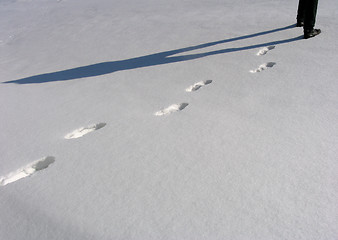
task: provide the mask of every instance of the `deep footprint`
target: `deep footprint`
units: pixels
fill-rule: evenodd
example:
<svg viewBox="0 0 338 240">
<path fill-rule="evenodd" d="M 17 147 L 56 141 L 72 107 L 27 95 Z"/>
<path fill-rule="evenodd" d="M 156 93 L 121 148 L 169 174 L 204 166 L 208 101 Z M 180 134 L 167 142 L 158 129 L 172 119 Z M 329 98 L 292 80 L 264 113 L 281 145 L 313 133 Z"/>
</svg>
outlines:
<svg viewBox="0 0 338 240">
<path fill-rule="evenodd" d="M 192 85 L 186 89 L 186 92 L 192 92 L 197 90 L 201 88 L 201 87 L 209 84 L 212 83 L 212 80 L 204 80 L 206 81 L 201 81 Z"/>
<path fill-rule="evenodd" d="M 274 62 L 269 62 L 264 64 L 263 64 L 258 67 L 257 69 L 251 70 L 250 71 L 251 73 L 255 73 L 260 72 L 269 68 L 271 68 L 275 65 L 277 64 Z"/>
<path fill-rule="evenodd" d="M 187 107 L 190 104 L 186 103 L 182 103 L 180 104 L 174 104 L 170 106 L 155 113 L 154 115 L 159 116 L 161 116 L 173 113 L 174 112 L 180 111 Z"/>
<path fill-rule="evenodd" d="M 0 177 L 0 186 L 4 186 L 10 183 L 12 183 L 23 178 L 33 175 L 36 172 L 45 169 L 51 164 L 55 162 L 55 158 L 51 156 L 49 156 L 33 162 L 26 166 L 8 174 L 8 175 Z"/>
<path fill-rule="evenodd" d="M 267 46 L 269 47 L 265 47 L 261 49 L 260 49 L 256 55 L 259 56 L 261 56 L 267 54 L 267 52 L 275 48 L 275 46 Z"/>
<path fill-rule="evenodd" d="M 80 128 L 68 134 L 63 138 L 67 139 L 72 139 L 79 138 L 89 133 L 100 129 L 106 126 L 106 123 L 97 123 L 99 124 L 92 125 L 85 127 Z"/>
</svg>

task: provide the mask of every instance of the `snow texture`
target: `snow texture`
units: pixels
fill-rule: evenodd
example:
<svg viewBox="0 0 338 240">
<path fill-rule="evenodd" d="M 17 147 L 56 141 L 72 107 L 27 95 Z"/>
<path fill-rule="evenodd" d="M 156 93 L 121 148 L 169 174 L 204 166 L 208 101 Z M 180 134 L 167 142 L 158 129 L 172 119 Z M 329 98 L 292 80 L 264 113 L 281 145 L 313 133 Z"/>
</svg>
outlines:
<svg viewBox="0 0 338 240">
<path fill-rule="evenodd" d="M 106 123 L 100 123 L 92 125 L 91 125 L 87 127 L 84 127 L 77 129 L 70 133 L 65 136 L 65 139 L 70 139 L 79 138 L 89 133 L 100 129 L 106 126 Z"/>
<path fill-rule="evenodd" d="M 170 105 L 170 106 L 166 108 L 156 112 L 155 115 L 157 116 L 161 116 L 173 113 L 174 112 L 180 111 L 187 107 L 190 104 L 186 103 L 182 103 L 180 104 L 176 104 Z"/>
<path fill-rule="evenodd" d="M 196 83 L 192 85 L 186 89 L 186 92 L 191 92 L 196 91 L 201 88 L 201 87 L 209 84 L 212 83 L 212 80 L 206 80 L 204 81 L 203 81 Z"/>
<path fill-rule="evenodd" d="M 10 173 L 6 176 L 0 177 L 0 186 L 4 186 L 10 183 L 14 182 L 18 180 L 32 175 L 36 172 L 42 170 L 46 168 L 51 164 L 55 162 L 55 158 L 50 156 L 49 156 L 31 163 L 28 165 L 15 171 Z"/>
<path fill-rule="evenodd" d="M 319 1 L 316 28 L 321 28 L 323 33 L 313 38 L 303 39 L 303 29 L 295 26 L 298 1 L 290 0 L 183 0 L 0 0 L 0 240 L 172 240 L 176 239 L 213 240 L 338 240 L 338 67 L 338 5 L 336 0 Z"/>
<path fill-rule="evenodd" d="M 267 46 L 269 47 L 265 47 L 261 49 L 260 49 L 256 55 L 259 56 L 261 56 L 267 54 L 267 52 L 275 48 L 275 46 Z"/>
<path fill-rule="evenodd" d="M 269 68 L 271 68 L 277 63 L 273 62 L 269 62 L 267 63 L 261 64 L 259 67 L 253 70 L 250 70 L 251 73 L 255 73 L 263 71 Z"/>
</svg>

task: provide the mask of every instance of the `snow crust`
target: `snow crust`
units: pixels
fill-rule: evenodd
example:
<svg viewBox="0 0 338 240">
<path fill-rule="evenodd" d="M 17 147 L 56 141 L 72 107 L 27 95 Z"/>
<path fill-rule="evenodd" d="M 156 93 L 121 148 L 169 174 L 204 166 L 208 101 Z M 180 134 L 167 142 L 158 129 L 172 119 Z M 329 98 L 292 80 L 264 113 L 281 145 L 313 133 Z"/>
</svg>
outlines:
<svg viewBox="0 0 338 240">
<path fill-rule="evenodd" d="M 335 0 L 319 1 L 316 27 L 323 31 L 320 35 L 306 40 L 302 39 L 302 29 L 294 27 L 298 1 L 284 0 L 207 0 L 0 0 L 0 177 L 0 240 L 121 239 L 161 239 L 302 240 L 338 240 L 338 81 L 338 40 L 338 6 Z"/>
</svg>

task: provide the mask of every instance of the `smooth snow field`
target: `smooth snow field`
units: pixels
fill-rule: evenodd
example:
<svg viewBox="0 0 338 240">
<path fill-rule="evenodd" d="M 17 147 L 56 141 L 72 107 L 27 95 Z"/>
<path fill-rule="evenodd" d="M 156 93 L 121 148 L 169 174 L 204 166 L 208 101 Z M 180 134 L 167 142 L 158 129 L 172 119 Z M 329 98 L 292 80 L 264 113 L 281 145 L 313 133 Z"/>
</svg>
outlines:
<svg viewBox="0 0 338 240">
<path fill-rule="evenodd" d="M 338 240 L 338 5 L 336 0 L 319 1 L 316 27 L 323 31 L 320 35 L 306 40 L 302 38 L 302 28 L 295 27 L 298 0 L 54 0 L 0 0 L 0 240 L 254 240 Z"/>
</svg>

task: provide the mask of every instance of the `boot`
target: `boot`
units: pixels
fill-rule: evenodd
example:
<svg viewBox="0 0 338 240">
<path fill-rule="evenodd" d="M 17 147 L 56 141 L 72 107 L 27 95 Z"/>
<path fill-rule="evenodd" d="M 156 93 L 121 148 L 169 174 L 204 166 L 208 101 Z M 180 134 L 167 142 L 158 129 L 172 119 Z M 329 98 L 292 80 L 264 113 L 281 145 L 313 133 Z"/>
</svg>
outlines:
<svg viewBox="0 0 338 240">
<path fill-rule="evenodd" d="M 298 22 L 297 20 L 296 27 L 303 27 L 304 25 L 304 21 L 300 20 Z"/>
<path fill-rule="evenodd" d="M 320 29 L 304 29 L 304 39 L 306 39 L 314 37 L 317 35 L 318 35 L 322 32 L 321 31 Z"/>
</svg>

